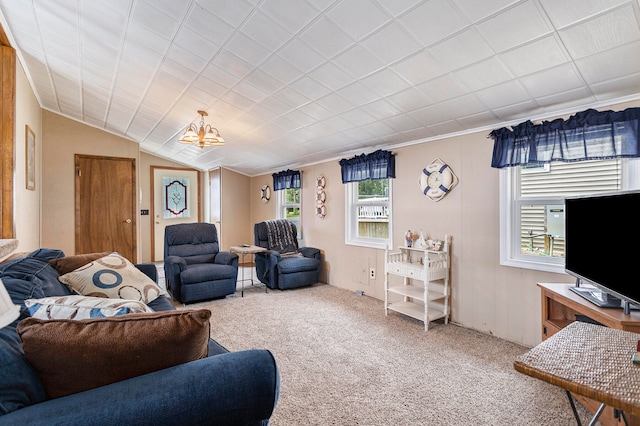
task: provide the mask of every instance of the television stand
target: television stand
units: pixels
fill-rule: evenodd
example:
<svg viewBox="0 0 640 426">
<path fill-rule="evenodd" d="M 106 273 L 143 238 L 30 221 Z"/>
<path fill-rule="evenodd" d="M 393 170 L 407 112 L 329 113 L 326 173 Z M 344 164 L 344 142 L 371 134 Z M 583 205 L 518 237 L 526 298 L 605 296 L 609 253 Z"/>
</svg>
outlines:
<svg viewBox="0 0 640 426">
<path fill-rule="evenodd" d="M 537 283 L 541 290 L 542 314 L 542 340 L 545 340 L 571 323 L 577 320 L 586 322 L 590 320 L 611 328 L 640 333 L 640 311 L 633 310 L 629 314 L 625 314 L 622 309 L 601 308 L 572 290 L 575 286 L 574 284 L 544 283 Z M 618 415 L 612 407 L 607 407 L 599 418 L 601 424 L 605 426 L 619 426 Z M 600 403 L 582 396 L 574 395 L 578 401 L 593 413 L 599 408 Z M 629 424 L 634 425 L 640 425 L 640 418 L 630 415 Z"/>
</svg>

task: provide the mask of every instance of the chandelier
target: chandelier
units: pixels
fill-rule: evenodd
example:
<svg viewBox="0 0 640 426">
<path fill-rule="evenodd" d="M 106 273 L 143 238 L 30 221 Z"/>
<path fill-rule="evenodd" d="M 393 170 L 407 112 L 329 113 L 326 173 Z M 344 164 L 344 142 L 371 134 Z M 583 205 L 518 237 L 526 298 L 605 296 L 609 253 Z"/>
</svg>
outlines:
<svg viewBox="0 0 640 426">
<path fill-rule="evenodd" d="M 190 124 L 182 137 L 177 142 L 188 144 L 195 144 L 202 148 L 212 146 L 224 146 L 225 142 L 219 133 L 218 129 L 204 123 L 204 117 L 209 115 L 204 111 L 200 110 L 196 112 L 201 115 L 201 120 L 198 127 L 194 122 Z"/>
</svg>

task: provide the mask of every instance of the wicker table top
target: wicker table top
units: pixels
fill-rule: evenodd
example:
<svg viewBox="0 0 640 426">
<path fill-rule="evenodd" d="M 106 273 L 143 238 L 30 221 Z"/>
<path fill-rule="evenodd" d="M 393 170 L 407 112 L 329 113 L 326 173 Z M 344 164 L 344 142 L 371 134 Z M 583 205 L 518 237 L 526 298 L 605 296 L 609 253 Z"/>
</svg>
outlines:
<svg viewBox="0 0 640 426">
<path fill-rule="evenodd" d="M 633 364 L 632 357 L 636 350 L 639 334 L 581 322 L 574 322 L 516 359 L 513 367 L 518 371 L 539 379 L 629 413 L 640 415 L 640 365 Z"/>
</svg>

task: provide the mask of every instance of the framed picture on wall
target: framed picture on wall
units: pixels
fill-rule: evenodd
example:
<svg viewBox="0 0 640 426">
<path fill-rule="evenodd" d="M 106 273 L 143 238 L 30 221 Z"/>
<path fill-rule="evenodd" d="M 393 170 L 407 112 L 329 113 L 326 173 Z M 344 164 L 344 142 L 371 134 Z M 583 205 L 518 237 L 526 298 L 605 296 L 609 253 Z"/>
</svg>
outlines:
<svg viewBox="0 0 640 426">
<path fill-rule="evenodd" d="M 36 149 L 35 144 L 35 134 L 27 124 L 26 127 L 26 142 L 26 189 L 31 190 L 35 190 L 35 171 L 36 167 L 35 154 Z"/>
</svg>

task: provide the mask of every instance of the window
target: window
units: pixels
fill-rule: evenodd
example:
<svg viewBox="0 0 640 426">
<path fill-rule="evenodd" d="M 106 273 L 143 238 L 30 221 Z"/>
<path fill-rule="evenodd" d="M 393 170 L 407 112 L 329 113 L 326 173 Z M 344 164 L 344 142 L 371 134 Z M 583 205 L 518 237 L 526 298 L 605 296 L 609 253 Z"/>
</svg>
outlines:
<svg viewBox="0 0 640 426">
<path fill-rule="evenodd" d="M 601 192 L 610 192 L 639 187 L 640 159 L 612 159 L 606 160 L 571 162 L 555 162 L 538 166 L 518 166 L 501 169 L 500 181 L 501 265 L 511 266 L 560 273 L 564 273 L 564 197 Z M 594 215 L 594 230 L 584 230 L 594 234 L 594 242 L 598 239 L 597 228 L 597 220 L 608 220 Z"/>
<path fill-rule="evenodd" d="M 283 189 L 276 192 L 277 196 L 277 219 L 288 219 L 296 225 L 298 236 L 297 234 L 298 239 L 302 239 L 301 222 L 301 193 L 300 188 L 290 188 L 286 189 Z"/>
<path fill-rule="evenodd" d="M 391 179 L 364 180 L 357 182 L 352 182 L 345 184 L 346 188 L 346 229 L 345 244 L 384 249 L 390 248 L 392 243 L 391 220 L 392 215 Z"/>
</svg>

